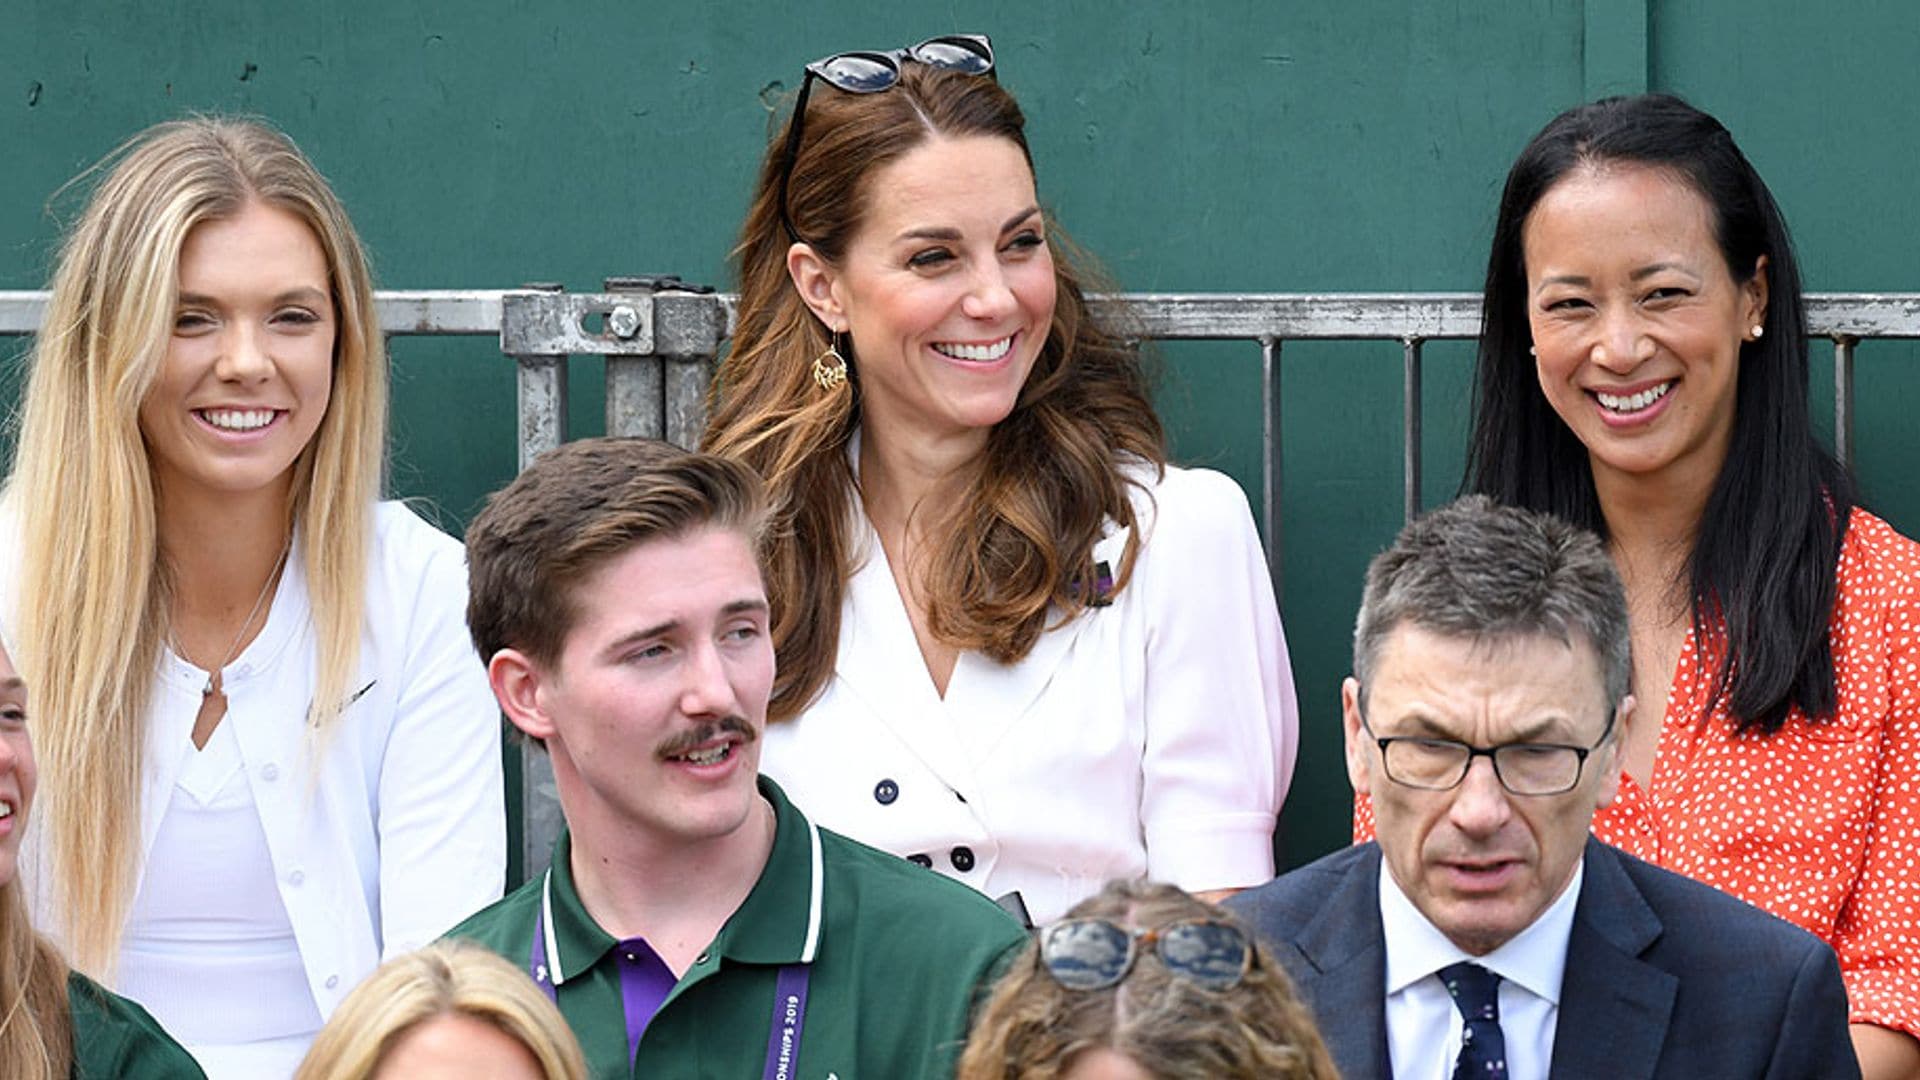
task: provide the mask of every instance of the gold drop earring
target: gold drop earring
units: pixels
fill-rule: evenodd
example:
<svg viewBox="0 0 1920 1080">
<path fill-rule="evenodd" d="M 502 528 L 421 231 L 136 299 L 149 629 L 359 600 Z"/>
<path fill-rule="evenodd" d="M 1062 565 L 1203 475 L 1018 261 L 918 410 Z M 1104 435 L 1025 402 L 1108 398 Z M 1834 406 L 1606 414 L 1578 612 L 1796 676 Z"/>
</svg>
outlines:
<svg viewBox="0 0 1920 1080">
<path fill-rule="evenodd" d="M 847 381 L 848 369 L 846 359 L 838 347 L 844 336 L 842 332 L 834 332 L 827 347 L 812 363 L 812 377 L 822 391 L 832 392 Z"/>
</svg>

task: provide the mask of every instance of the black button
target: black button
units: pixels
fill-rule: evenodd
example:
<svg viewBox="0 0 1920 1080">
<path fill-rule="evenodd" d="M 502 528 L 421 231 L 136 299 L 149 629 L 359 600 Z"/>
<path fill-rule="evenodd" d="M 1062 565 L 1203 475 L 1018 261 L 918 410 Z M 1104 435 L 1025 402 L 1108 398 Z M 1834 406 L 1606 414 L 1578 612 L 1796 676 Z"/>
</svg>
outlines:
<svg viewBox="0 0 1920 1080">
<path fill-rule="evenodd" d="M 975 855 L 968 846 L 958 846 L 951 851 L 950 858 L 952 865 L 955 870 L 963 873 L 971 871 L 975 865 Z"/>
<path fill-rule="evenodd" d="M 889 805 L 895 802 L 899 794 L 899 787 L 893 779 L 883 779 L 874 787 L 874 797 L 880 805 Z"/>
<path fill-rule="evenodd" d="M 907 860 L 925 869 L 931 869 L 933 864 L 930 856 L 923 853 L 918 853 L 907 856 Z"/>
</svg>

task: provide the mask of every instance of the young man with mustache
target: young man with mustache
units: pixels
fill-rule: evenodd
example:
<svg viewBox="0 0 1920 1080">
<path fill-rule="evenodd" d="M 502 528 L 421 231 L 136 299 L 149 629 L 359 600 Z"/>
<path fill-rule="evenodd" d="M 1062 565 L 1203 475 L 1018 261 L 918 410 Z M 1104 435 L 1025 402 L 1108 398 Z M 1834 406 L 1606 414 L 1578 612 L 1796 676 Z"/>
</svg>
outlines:
<svg viewBox="0 0 1920 1080">
<path fill-rule="evenodd" d="M 974 891 L 812 825 L 756 767 L 774 668 L 760 561 L 766 510 L 758 479 L 743 465 L 648 440 L 591 438 L 550 450 L 493 498 L 468 530 L 469 627 L 508 721 L 548 750 L 566 823 L 548 872 L 454 929 L 527 967 L 570 1021 L 597 1076 L 949 1076 L 976 986 L 1022 935 L 1016 922 Z"/>
</svg>

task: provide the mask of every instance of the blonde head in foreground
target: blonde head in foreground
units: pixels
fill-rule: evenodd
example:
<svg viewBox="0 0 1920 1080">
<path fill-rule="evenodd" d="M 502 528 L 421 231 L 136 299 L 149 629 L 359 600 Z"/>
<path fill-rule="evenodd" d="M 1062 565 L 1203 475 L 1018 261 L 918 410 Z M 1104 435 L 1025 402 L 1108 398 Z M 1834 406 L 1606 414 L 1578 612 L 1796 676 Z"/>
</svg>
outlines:
<svg viewBox="0 0 1920 1080">
<path fill-rule="evenodd" d="M 466 942 L 442 941 L 386 962 L 343 1001 L 313 1044 L 294 1080 L 415 1080 L 496 1078 L 500 1080 L 586 1080 L 588 1074 L 580 1047 L 558 1010 L 524 971 L 484 948 Z"/>
</svg>

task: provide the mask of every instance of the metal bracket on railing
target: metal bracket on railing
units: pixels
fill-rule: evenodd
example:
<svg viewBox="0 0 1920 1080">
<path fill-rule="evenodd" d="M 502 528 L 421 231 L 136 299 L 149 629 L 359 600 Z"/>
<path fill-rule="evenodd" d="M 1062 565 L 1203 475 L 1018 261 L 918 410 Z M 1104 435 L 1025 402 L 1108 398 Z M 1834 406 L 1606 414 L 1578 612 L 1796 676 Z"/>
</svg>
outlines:
<svg viewBox="0 0 1920 1080">
<path fill-rule="evenodd" d="M 629 308 L 647 312 L 649 349 L 607 351 L 606 431 L 613 434 L 662 438 L 682 446 L 696 446 L 705 422 L 705 397 L 714 358 L 728 328 L 728 308 L 711 287 L 688 284 L 671 275 L 611 277 L 605 281 L 606 296 L 617 299 L 615 312 Z"/>
<path fill-rule="evenodd" d="M 706 426 L 708 391 L 712 382 L 720 344 L 731 332 L 731 309 L 710 287 L 685 285 L 676 280 L 663 286 L 655 295 L 658 350 L 664 360 L 663 412 L 666 439 L 687 448 L 697 447 Z"/>
<path fill-rule="evenodd" d="M 659 438 L 663 429 L 661 411 L 661 364 L 653 331 L 655 310 L 653 293 L 659 279 L 654 277 L 612 277 L 603 281 L 606 293 L 618 298 L 614 311 L 622 313 L 644 310 L 649 331 L 644 349 L 632 351 L 604 349 L 606 363 L 605 430 L 611 435 Z"/>
<path fill-rule="evenodd" d="M 576 294 L 557 291 L 511 291 L 503 294 L 500 334 L 502 352 L 515 356 L 561 356 L 591 353 L 619 356 L 643 356 L 655 353 L 653 304 L 650 296 L 607 293 Z"/>
</svg>

